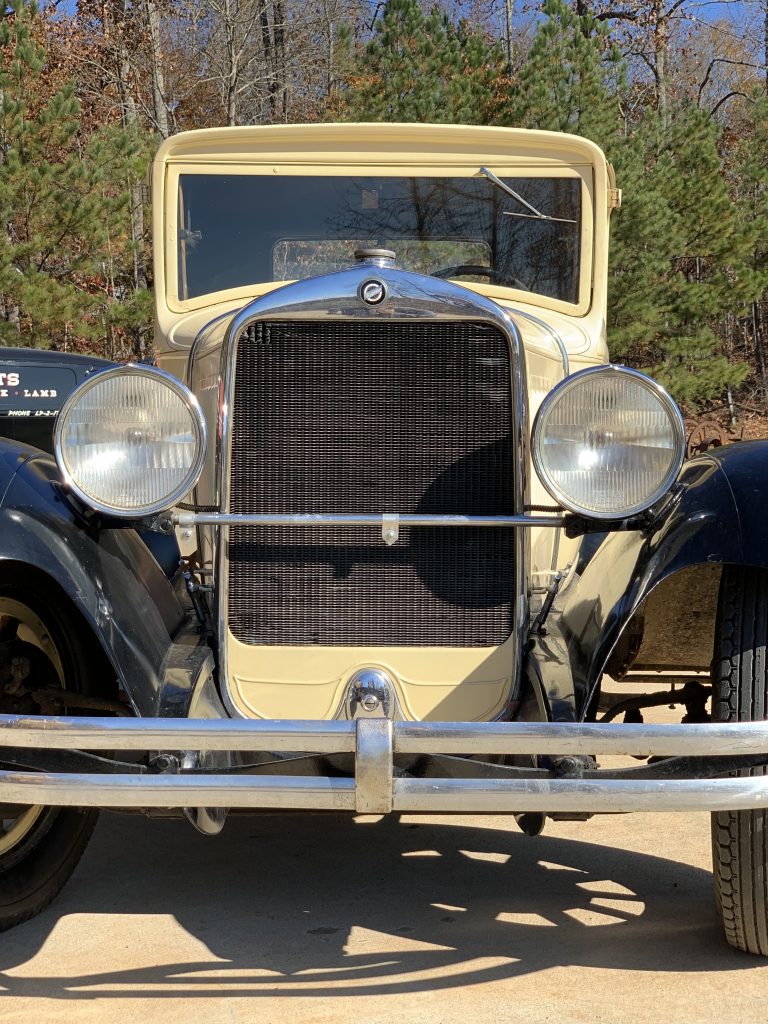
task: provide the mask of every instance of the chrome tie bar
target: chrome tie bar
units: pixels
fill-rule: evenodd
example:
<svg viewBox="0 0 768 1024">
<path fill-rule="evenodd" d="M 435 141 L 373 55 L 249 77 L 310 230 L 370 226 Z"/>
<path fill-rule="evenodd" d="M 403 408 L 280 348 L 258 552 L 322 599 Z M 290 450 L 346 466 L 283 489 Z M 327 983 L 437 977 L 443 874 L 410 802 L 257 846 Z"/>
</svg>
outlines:
<svg viewBox="0 0 768 1024">
<path fill-rule="evenodd" d="M 343 513 L 311 514 L 229 513 L 221 512 L 182 512 L 174 511 L 170 517 L 172 524 L 179 527 L 210 526 L 329 527 L 370 527 L 384 530 L 393 526 L 406 527 L 563 527 L 567 518 L 561 514 L 545 515 L 480 516 L 424 514 L 347 514 Z"/>
</svg>

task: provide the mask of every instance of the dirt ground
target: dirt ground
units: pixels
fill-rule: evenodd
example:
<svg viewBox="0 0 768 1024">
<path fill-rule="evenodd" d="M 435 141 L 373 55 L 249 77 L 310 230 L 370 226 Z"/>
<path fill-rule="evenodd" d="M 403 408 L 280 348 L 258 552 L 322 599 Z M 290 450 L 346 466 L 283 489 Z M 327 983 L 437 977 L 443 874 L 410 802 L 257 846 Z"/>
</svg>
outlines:
<svg viewBox="0 0 768 1024">
<path fill-rule="evenodd" d="M 722 941 L 711 898 L 708 816 L 647 815 L 599 817 L 585 823 L 550 823 L 544 835 L 531 840 L 506 819 L 413 817 L 387 819 L 294 815 L 235 818 L 217 840 L 199 836 L 184 822 L 104 814 L 81 866 L 60 899 L 38 919 L 0 937 L 0 1011 L 4 1022 L 237 1022 L 324 1024 L 351 1022 L 558 1022 L 719 1022 L 729 1020 L 767 1021 L 768 963 L 730 950 Z"/>
</svg>

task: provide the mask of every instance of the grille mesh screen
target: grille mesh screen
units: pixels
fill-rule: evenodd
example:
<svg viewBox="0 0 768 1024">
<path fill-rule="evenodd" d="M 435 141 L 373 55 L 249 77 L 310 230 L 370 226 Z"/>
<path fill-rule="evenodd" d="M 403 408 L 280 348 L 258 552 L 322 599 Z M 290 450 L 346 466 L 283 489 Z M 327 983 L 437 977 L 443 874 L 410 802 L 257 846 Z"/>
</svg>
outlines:
<svg viewBox="0 0 768 1024">
<path fill-rule="evenodd" d="M 230 512 L 317 513 L 407 512 L 500 515 L 513 513 L 513 447 L 511 437 L 510 367 L 506 339 L 494 326 L 474 323 L 337 322 L 260 322 L 243 333 L 238 349 L 233 413 Z M 511 633 L 515 531 L 502 528 L 401 528 L 397 544 L 385 546 L 379 530 L 362 528 L 238 527 L 230 530 L 229 624 L 235 638 L 253 645 L 414 645 L 483 646 L 502 643 Z"/>
</svg>

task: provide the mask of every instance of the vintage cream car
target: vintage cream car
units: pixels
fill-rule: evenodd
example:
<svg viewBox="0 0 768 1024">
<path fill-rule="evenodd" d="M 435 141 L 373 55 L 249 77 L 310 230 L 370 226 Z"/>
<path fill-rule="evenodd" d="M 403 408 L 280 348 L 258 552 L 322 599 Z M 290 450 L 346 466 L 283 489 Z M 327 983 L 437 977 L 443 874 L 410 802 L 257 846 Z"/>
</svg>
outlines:
<svg viewBox="0 0 768 1024">
<path fill-rule="evenodd" d="M 639 372 L 608 364 L 605 321 L 609 220 L 620 199 L 611 168 L 593 143 L 565 134 L 461 126 L 345 124 L 205 130 L 178 135 L 162 144 L 153 169 L 157 367 L 130 364 L 94 373 L 72 391 L 55 421 L 55 458 L 12 441 L 0 442 L 0 925 L 7 927 L 33 914 L 54 896 L 80 857 L 99 806 L 183 813 L 203 832 L 218 832 L 229 809 L 300 808 L 360 812 L 504 812 L 534 835 L 546 820 L 620 811 L 712 811 L 717 895 L 729 942 L 768 955 L 766 644 L 768 629 L 768 529 L 762 508 L 768 451 L 762 443 L 736 445 L 684 462 L 684 422 L 668 393 Z M 682 724 L 644 724 L 641 709 L 673 703 L 685 713 Z"/>
</svg>

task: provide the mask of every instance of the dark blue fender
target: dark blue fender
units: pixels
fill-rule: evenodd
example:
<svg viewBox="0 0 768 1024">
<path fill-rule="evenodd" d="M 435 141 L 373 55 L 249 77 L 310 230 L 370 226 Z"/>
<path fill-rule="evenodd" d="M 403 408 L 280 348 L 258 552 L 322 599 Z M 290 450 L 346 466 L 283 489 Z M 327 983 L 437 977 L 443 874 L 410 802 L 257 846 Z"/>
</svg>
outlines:
<svg viewBox="0 0 768 1024">
<path fill-rule="evenodd" d="M 737 564 L 768 568 L 768 441 L 753 441 L 723 447 L 685 463 L 677 484 L 649 527 L 641 531 L 623 531 L 608 534 L 576 582 L 563 595 L 562 611 L 556 623 L 568 650 L 578 716 L 583 717 L 619 637 L 639 607 L 661 583 L 682 570 L 695 566 Z M 712 636 L 701 638 L 711 652 Z M 669 608 L 670 618 L 674 620 L 676 608 Z"/>
<path fill-rule="evenodd" d="M 0 440 L 0 571 L 5 563 L 34 567 L 52 579 L 71 600 L 89 624 L 138 713 L 149 716 L 161 713 L 170 662 L 178 662 L 178 645 L 173 641 L 187 626 L 190 618 L 181 596 L 135 530 L 82 511 L 62 490 L 60 474 L 52 457 L 32 448 Z"/>
</svg>

